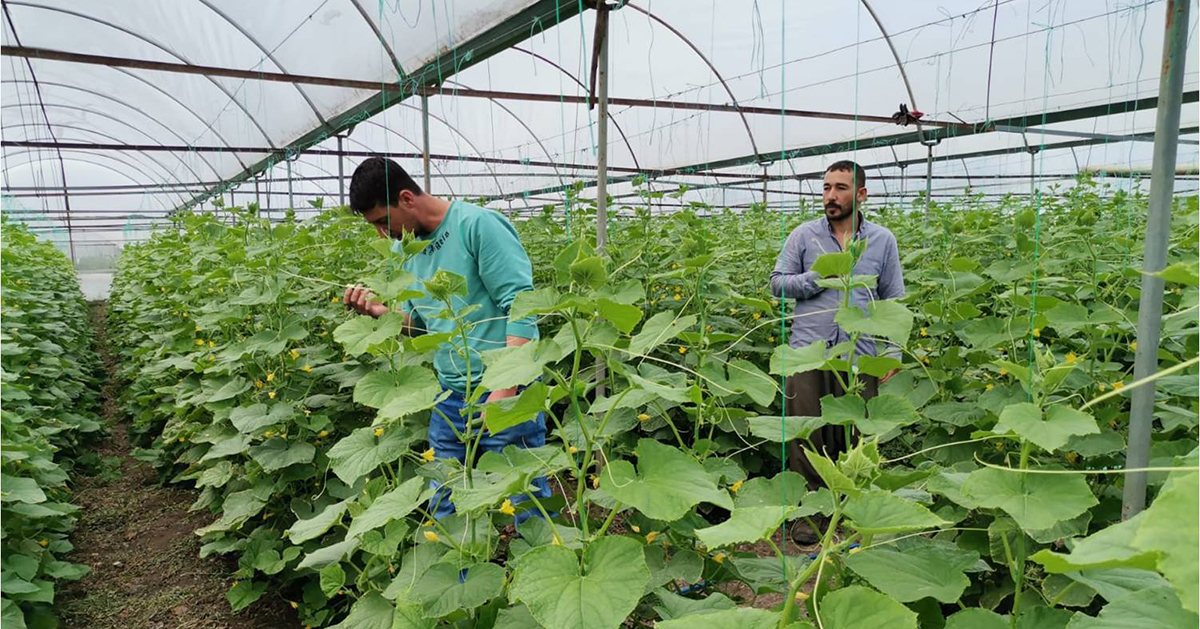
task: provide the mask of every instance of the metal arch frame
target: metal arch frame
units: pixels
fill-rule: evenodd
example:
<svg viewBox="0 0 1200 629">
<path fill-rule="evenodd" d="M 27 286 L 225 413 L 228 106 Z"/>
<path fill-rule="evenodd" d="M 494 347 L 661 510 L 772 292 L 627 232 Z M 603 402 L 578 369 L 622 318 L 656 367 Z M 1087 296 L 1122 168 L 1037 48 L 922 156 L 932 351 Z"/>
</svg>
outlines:
<svg viewBox="0 0 1200 629">
<path fill-rule="evenodd" d="M 113 67 L 110 68 L 143 83 L 159 92 L 177 104 L 194 117 L 222 143 L 229 147 L 233 147 L 216 129 L 214 124 L 205 121 L 205 119 L 182 101 L 154 83 L 138 75 L 123 68 Z M 231 153 L 244 169 L 245 164 L 237 153 Z"/>
<path fill-rule="evenodd" d="M 467 136 L 443 118 L 430 112 L 425 112 L 421 115 L 426 115 L 430 118 L 436 120 L 444 125 L 463 140 L 479 157 L 484 155 Z M 492 174 L 498 190 L 502 190 L 503 186 L 501 185 L 494 169 L 490 163 L 484 162 L 485 166 Z M 422 112 L 421 108 L 405 102 L 398 102 L 398 106 Z"/>
<path fill-rule="evenodd" d="M 741 105 L 722 75 L 703 52 L 685 36 L 666 21 L 658 17 L 649 11 L 630 2 L 626 2 L 627 6 L 645 15 L 669 30 L 697 54 L 705 63 L 713 73 L 724 88 L 732 103 L 737 109 L 751 143 L 751 147 L 755 155 L 759 153 L 755 139 L 745 114 L 741 110 Z"/>
<path fill-rule="evenodd" d="M 121 99 L 86 88 L 57 82 L 39 81 L 41 84 L 84 92 L 122 105 L 138 113 L 167 130 L 172 135 L 186 145 L 186 140 L 169 126 L 140 109 Z M 206 159 L 197 154 L 199 158 L 220 179 L 220 173 Z M 18 79 L 0 79 L 0 83 L 26 83 L 31 82 Z"/>
<path fill-rule="evenodd" d="M 159 49 L 186 64 L 192 65 L 192 62 L 182 55 L 155 40 L 146 37 L 125 27 L 91 16 L 67 9 L 36 4 L 23 0 L 5 0 L 7 4 L 62 13 L 107 26 L 113 29 L 131 36 Z M 271 148 L 277 148 L 269 135 L 255 117 L 220 83 L 210 77 L 205 77 L 233 102 L 238 106 L 260 133 Z"/>
<path fill-rule="evenodd" d="M 369 119 L 363 122 L 378 127 L 386 131 L 393 134 L 415 148 L 418 153 L 422 150 L 411 140 L 388 127 Z M 452 195 L 458 194 L 453 189 L 450 180 L 440 166 L 439 166 L 431 159 L 431 165 L 438 170 L 439 176 L 446 184 Z M 346 140 L 351 141 L 369 151 L 372 151 L 367 145 L 347 135 Z M 496 175 L 492 174 L 493 178 Z"/>
<path fill-rule="evenodd" d="M 209 0 L 197 0 L 228 23 L 263 53 L 281 72 L 289 73 L 287 69 L 276 59 L 272 53 L 238 23 L 212 4 Z M 294 88 L 298 91 L 313 112 L 322 127 L 328 127 L 328 123 L 316 107 L 309 96 L 299 84 L 293 84 Z"/>
<path fill-rule="evenodd" d="M 111 140 L 119 142 L 119 139 L 100 131 L 83 127 L 55 122 L 50 124 L 52 127 L 94 134 Z M 144 156 L 152 163 L 160 168 L 169 177 L 174 177 L 178 180 L 171 172 L 171 170 L 164 164 L 152 156 L 151 152 L 143 151 L 134 151 Z M 20 123 L 7 125 L 0 127 L 0 132 L 6 129 L 19 128 L 26 128 L 30 127 L 35 128 L 42 126 L 32 123 L 22 122 Z M 12 155 L 20 153 L 5 153 L 5 155 Z M 97 153 L 99 151 L 87 151 Z M 152 183 L 147 189 L 151 189 Z"/>
<path fill-rule="evenodd" d="M 540 139 L 525 122 L 510 109 L 506 106 L 497 100 L 488 98 L 489 102 L 499 107 L 521 125 L 534 140 L 550 162 L 554 164 L 553 168 L 555 175 L 559 180 L 561 184 L 565 184 L 565 180 L 554 159 Z M 446 79 L 444 83 L 459 85 L 466 89 L 470 89 L 469 87 L 451 79 Z"/>
<path fill-rule="evenodd" d="M 315 162 L 311 161 L 302 161 L 299 155 L 293 160 L 289 160 L 310 167 L 325 173 L 326 176 L 337 178 L 330 171 L 320 166 Z M 316 184 L 314 180 L 307 180 L 293 177 L 288 179 L 293 182 L 298 180 L 313 183 L 323 196 L 332 196 L 329 191 L 323 188 L 320 184 Z M 264 194 L 287 194 L 285 193 L 276 193 L 268 191 Z M 233 193 L 233 187 L 228 190 Z"/>
<path fill-rule="evenodd" d="M 72 156 L 64 156 L 62 160 L 89 164 L 109 170 L 133 182 L 137 182 L 137 180 L 128 174 L 114 167 L 101 163 L 82 159 Z M 3 171 L 7 172 L 11 169 L 33 164 L 53 158 L 43 156 L 33 151 L 26 151 L 35 155 L 35 158 L 15 164 L 7 163 L 4 166 Z M 138 171 L 149 179 L 154 179 L 136 166 L 106 154 L 96 153 L 88 153 L 87 156 L 102 157 L 107 158 Z M 180 193 L 175 193 L 176 195 L 182 197 Z"/>
<path fill-rule="evenodd" d="M 45 106 L 50 107 L 80 111 L 105 118 L 126 126 L 142 134 L 158 145 L 163 147 L 163 144 L 157 139 L 133 125 L 121 119 L 106 113 L 87 109 L 79 106 L 56 103 L 50 103 Z M 198 179 L 200 179 L 198 173 L 188 165 L 186 161 L 176 155 L 176 158 Z M 0 110 L 7 108 L 21 106 L 16 104 L 0 105 Z M 67 146 L 63 148 L 71 149 L 73 147 Z"/>
<path fill-rule="evenodd" d="M 513 46 L 511 49 L 524 53 L 551 66 L 565 75 L 586 91 L 588 89 L 586 85 L 573 74 L 555 62 L 537 53 L 518 46 Z M 619 123 L 610 112 L 608 117 L 621 136 L 634 162 L 634 166 L 637 170 L 641 170 L 640 164 L 636 154 Z M 552 157 L 550 161 L 554 161 Z"/>
<path fill-rule="evenodd" d="M 398 74 L 401 79 L 406 75 L 403 69 L 390 45 L 384 38 L 382 32 L 377 24 L 371 20 L 369 15 L 358 0 L 350 0 L 353 5 L 372 31 L 389 57 Z"/>
</svg>

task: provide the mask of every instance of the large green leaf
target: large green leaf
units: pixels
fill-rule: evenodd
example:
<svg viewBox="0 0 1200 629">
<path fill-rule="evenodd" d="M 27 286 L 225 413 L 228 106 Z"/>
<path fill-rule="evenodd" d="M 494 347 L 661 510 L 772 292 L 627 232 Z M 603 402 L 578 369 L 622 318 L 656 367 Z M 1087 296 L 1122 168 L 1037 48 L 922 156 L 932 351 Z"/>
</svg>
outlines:
<svg viewBox="0 0 1200 629">
<path fill-rule="evenodd" d="M 350 613 L 344 621 L 328 629 L 393 629 L 394 616 L 397 609 L 393 604 L 376 593 L 370 593 L 357 600 L 351 608 Z"/>
<path fill-rule="evenodd" d="M 862 586 L 852 585 L 827 594 L 820 601 L 819 612 L 823 626 L 827 629 L 917 629 L 917 614 L 891 598 Z"/>
<path fill-rule="evenodd" d="M 433 408 L 442 392 L 442 388 L 433 372 L 426 367 L 410 365 L 402 367 L 396 371 L 373 371 L 365 376 L 356 384 L 353 398 L 355 402 L 379 409 L 377 416 L 379 420 L 395 419 Z"/>
<path fill-rule="evenodd" d="M 867 435 L 881 434 L 894 429 L 910 425 L 919 422 L 920 418 L 908 398 L 887 394 L 882 394 L 868 400 L 866 404 L 866 417 L 855 422 L 860 431 Z"/>
<path fill-rule="evenodd" d="M 866 313 L 858 306 L 841 307 L 835 317 L 835 322 L 846 332 L 885 338 L 902 347 L 907 344 L 912 329 L 913 315 L 905 306 L 895 300 L 876 300 L 869 305 Z"/>
<path fill-rule="evenodd" d="M 485 405 L 483 415 L 485 424 L 489 433 L 495 435 L 508 428 L 536 419 L 538 413 L 543 410 L 549 390 L 545 383 L 535 382 L 517 396 L 496 401 Z"/>
<path fill-rule="evenodd" d="M 558 347 L 552 339 L 533 340 L 517 347 L 508 347 L 484 352 L 482 356 L 487 367 L 481 383 L 486 390 L 500 390 L 529 385 L 542 375 L 544 365 L 554 361 L 560 355 Z"/>
<path fill-rule="evenodd" d="M 1124 598 L 1111 602 L 1103 608 L 1095 618 L 1078 611 L 1068 624 L 1066 629 L 1189 629 L 1200 625 L 1200 618 L 1196 613 L 1184 609 L 1174 591 L 1169 588 L 1155 588 L 1134 593 Z"/>
<path fill-rule="evenodd" d="M 968 608 L 957 612 L 946 618 L 946 624 L 944 629 L 1011 629 L 1008 617 L 999 615 L 992 611 L 978 608 Z"/>
<path fill-rule="evenodd" d="M 1160 553 L 1158 568 L 1175 588 L 1185 609 L 1198 612 L 1197 585 L 1200 581 L 1200 564 L 1196 561 L 1200 553 L 1200 543 L 1197 532 L 1200 528 L 1200 472 L 1190 471 L 1186 472 L 1172 472 L 1158 496 L 1145 512 L 1146 516 L 1132 540 L 1133 547 L 1145 551 Z"/>
<path fill-rule="evenodd" d="M 918 537 L 880 545 L 847 556 L 845 561 L 848 566 L 872 585 L 900 602 L 908 603 L 931 597 L 943 603 L 953 603 L 959 599 L 970 582 L 964 572 L 980 559 L 977 553 L 960 549 L 952 543 Z"/>
<path fill-rule="evenodd" d="M 1020 403 L 1007 406 L 1001 413 L 993 431 L 999 433 L 1014 432 L 1023 439 L 1032 443 L 1049 452 L 1054 452 L 1065 446 L 1071 437 L 1099 433 L 1099 429 L 1093 417 L 1088 414 L 1063 405 L 1053 405 L 1047 411 L 1044 417 L 1039 407 L 1030 403 Z"/>
<path fill-rule="evenodd" d="M 630 333 L 643 316 L 642 310 L 635 306 L 616 302 L 607 298 L 601 297 L 596 302 L 596 307 L 599 314 L 610 322 L 620 331 L 626 334 Z"/>
<path fill-rule="evenodd" d="M 365 352 L 372 346 L 402 334 L 403 316 L 395 313 L 388 313 L 377 319 L 366 316 L 360 316 L 352 318 L 339 325 L 333 332 L 334 340 L 343 345 L 347 353 L 352 356 L 357 356 Z"/>
<path fill-rule="evenodd" d="M 830 423 L 824 417 L 806 417 L 756 416 L 748 419 L 747 424 L 752 435 L 759 438 L 781 443 L 787 442 L 797 439 L 806 439 L 816 430 Z"/>
<path fill-rule="evenodd" d="M 821 367 L 826 361 L 826 348 L 824 343 L 812 343 L 800 348 L 793 348 L 788 344 L 778 345 L 773 352 L 769 361 L 770 373 L 774 375 L 789 376 Z"/>
<path fill-rule="evenodd" d="M 636 357 L 644 355 L 660 345 L 672 339 L 695 324 L 697 318 L 693 315 L 686 315 L 677 317 L 675 313 L 670 311 L 664 311 L 656 314 L 644 322 L 641 329 L 630 341 L 628 350 L 631 356 Z"/>
<path fill-rule="evenodd" d="M 702 502 L 709 502 L 725 508 L 732 508 L 733 504 L 728 493 L 718 488 L 699 462 L 678 448 L 650 439 L 640 439 L 637 447 L 638 471 L 629 461 L 613 460 L 601 474 L 601 489 L 620 502 L 634 507 L 652 519 L 671 521 L 681 518 L 694 506 Z"/>
<path fill-rule="evenodd" d="M 1041 550 L 1031 556 L 1030 559 L 1041 564 L 1048 573 L 1066 573 L 1083 570 L 1124 567 L 1153 570 L 1157 566 L 1158 552 L 1139 549 L 1132 544 L 1139 529 L 1146 520 L 1146 510 L 1127 520 L 1119 522 L 1077 541 L 1069 554 L 1055 553 L 1047 549 Z"/>
<path fill-rule="evenodd" d="M 517 560 L 510 591 L 511 600 L 524 602 L 536 620 L 547 629 L 617 629 L 633 610 L 642 596 L 644 586 L 651 576 L 645 562 L 641 542 L 625 537 L 604 537 L 588 545 L 583 552 L 582 564 L 574 551 L 560 546 L 541 546 L 526 553 Z"/>
<path fill-rule="evenodd" d="M 725 384 L 735 393 L 745 393 L 757 404 L 761 406 L 769 406 L 776 398 L 780 391 L 777 382 L 771 377 L 761 371 L 752 363 L 743 359 L 735 359 L 728 362 L 728 379 Z"/>
<path fill-rule="evenodd" d="M 660 588 L 653 592 L 662 604 L 654 607 L 664 622 L 689 616 L 694 616 L 737 608 L 735 601 L 720 593 L 715 593 L 703 599 L 694 599 L 679 595 L 664 589 Z"/>
<path fill-rule="evenodd" d="M 258 403 L 251 405 L 234 408 L 230 413 L 230 421 L 240 432 L 248 434 L 256 434 L 265 427 L 286 422 L 296 413 L 295 408 L 289 403 L 277 403 L 269 406 L 266 404 Z"/>
<path fill-rule="evenodd" d="M 844 512 L 854 528 L 866 534 L 891 533 L 926 529 L 944 526 L 950 523 L 935 515 L 923 506 L 884 490 L 871 490 L 852 497 L 847 501 Z"/>
<path fill-rule="evenodd" d="M 268 585 L 267 581 L 254 581 L 249 579 L 245 579 L 235 583 L 233 587 L 226 593 L 226 597 L 231 606 L 231 611 L 238 612 L 258 600 L 266 590 Z"/>
<path fill-rule="evenodd" d="M 400 430 L 385 429 L 379 437 L 375 436 L 375 428 L 367 426 L 354 431 L 349 435 L 343 438 L 328 451 L 332 471 L 346 484 L 352 484 L 359 478 L 385 463 L 389 463 L 399 458 L 406 449 L 408 444 Z"/>
<path fill-rule="evenodd" d="M 1046 529 L 1062 521 L 1076 517 L 1098 503 L 1083 475 L 1044 474 L 1009 471 L 991 468 L 984 468 L 971 473 L 962 486 L 963 493 L 981 507 L 1001 509 L 1010 515 L 1025 529 Z"/>
<path fill-rule="evenodd" d="M 749 608 L 723 610 L 697 615 L 690 615 L 673 620 L 665 620 L 655 623 L 656 629 L 773 629 L 779 625 L 779 615 L 765 610 Z"/>
<path fill-rule="evenodd" d="M 0 498 L 5 502 L 16 501 L 28 503 L 41 503 L 46 501 L 47 497 L 34 478 L 12 476 L 5 474 L 0 476 Z"/>
<path fill-rule="evenodd" d="M 428 569 L 408 595 L 409 600 L 422 605 L 426 618 L 437 618 L 458 610 L 467 610 L 476 608 L 501 593 L 505 579 L 505 569 L 499 565 L 492 563 L 480 563 L 468 567 L 464 576 L 459 566 L 439 562 Z"/>
<path fill-rule="evenodd" d="M 729 519 L 715 526 L 695 530 L 695 534 L 707 548 L 717 548 L 733 544 L 757 542 L 771 535 L 796 508 L 788 506 L 750 506 L 734 508 L 731 512 Z"/>
<path fill-rule="evenodd" d="M 811 450 L 805 448 L 804 453 L 811 465 L 829 489 L 851 496 L 858 496 L 860 492 L 853 480 L 847 476 L 828 458 Z"/>
<path fill-rule="evenodd" d="M 273 472 L 295 464 L 311 462 L 315 456 L 316 450 L 314 446 L 306 442 L 296 440 L 290 441 L 280 438 L 273 438 L 259 445 L 250 448 L 250 455 L 262 468 L 266 472 Z"/>
<path fill-rule="evenodd" d="M 319 513 L 308 519 L 299 519 L 290 527 L 286 533 L 289 539 L 295 544 L 299 544 L 322 535 L 340 521 L 353 499 L 348 499 L 327 506 Z"/>
<path fill-rule="evenodd" d="M 843 277 L 851 274 L 854 263 L 853 255 L 847 251 L 841 252 L 830 252 L 821 254 L 813 264 L 811 270 L 816 272 L 824 278 L 835 277 Z"/>
<path fill-rule="evenodd" d="M 425 479 L 421 477 L 414 477 L 375 499 L 367 509 L 354 517 L 347 533 L 347 537 L 354 537 L 370 530 L 386 524 L 392 520 L 406 517 L 410 513 L 419 506 L 422 489 L 425 485 Z"/>
</svg>

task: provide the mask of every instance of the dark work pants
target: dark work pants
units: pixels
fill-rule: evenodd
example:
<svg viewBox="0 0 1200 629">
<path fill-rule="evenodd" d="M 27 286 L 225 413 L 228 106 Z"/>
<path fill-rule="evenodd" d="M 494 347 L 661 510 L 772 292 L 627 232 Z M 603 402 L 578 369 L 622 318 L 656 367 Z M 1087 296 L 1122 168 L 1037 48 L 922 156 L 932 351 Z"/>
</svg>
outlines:
<svg viewBox="0 0 1200 629">
<path fill-rule="evenodd" d="M 826 395 L 842 396 L 845 392 L 832 371 L 813 370 L 793 375 L 787 379 L 785 390 L 785 411 L 788 416 L 821 417 L 820 399 Z M 836 462 L 838 455 L 848 450 L 845 425 L 827 425 L 814 431 L 808 439 L 817 450 Z M 791 469 L 804 475 L 810 488 L 814 490 L 825 485 L 804 454 L 804 447 L 798 439 L 788 443 L 788 456 Z M 878 377 L 859 375 L 860 381 L 865 385 L 861 395 L 866 401 L 878 395 Z M 842 379 L 848 379 L 848 374 L 842 373 Z M 851 438 L 857 441 L 857 432 Z"/>
</svg>

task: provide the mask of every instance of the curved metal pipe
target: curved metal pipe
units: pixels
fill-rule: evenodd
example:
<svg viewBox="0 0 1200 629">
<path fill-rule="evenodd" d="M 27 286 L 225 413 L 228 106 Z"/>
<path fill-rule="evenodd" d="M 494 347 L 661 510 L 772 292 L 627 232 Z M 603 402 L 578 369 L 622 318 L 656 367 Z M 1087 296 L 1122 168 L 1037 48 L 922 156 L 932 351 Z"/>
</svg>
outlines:
<svg viewBox="0 0 1200 629">
<path fill-rule="evenodd" d="M 730 99 L 733 106 L 737 109 L 750 141 L 755 155 L 761 155 L 758 149 L 747 118 L 741 110 L 740 104 L 721 74 L 704 53 L 685 36 L 671 25 L 648 11 L 629 2 L 625 5 L 644 14 L 666 28 L 674 34 L 698 55 L 705 63 L 717 78 L 725 90 Z"/>
<path fill-rule="evenodd" d="M 512 49 L 529 55 L 549 65 L 564 74 L 578 85 L 587 92 L 588 87 L 573 74 L 555 62 L 539 54 L 517 46 L 513 46 Z M 607 117 L 621 136 L 633 160 L 635 168 L 642 170 L 637 156 L 619 123 L 610 112 Z"/>
<path fill-rule="evenodd" d="M 124 27 L 104 20 L 66 9 L 41 5 L 21 0 L 5 0 L 6 4 L 44 10 L 66 14 L 103 25 L 131 36 L 155 47 L 186 64 L 193 65 L 191 61 L 167 46 Z M 260 132 L 264 139 L 273 150 L 277 148 L 270 137 L 255 117 L 221 84 L 211 77 L 205 77 L 234 103 Z"/>
<path fill-rule="evenodd" d="M 119 143 L 122 142 L 118 138 L 96 130 L 77 126 L 59 123 L 50 123 L 51 126 L 57 129 L 65 129 L 98 135 L 103 138 Z M 165 179 L 173 176 L 170 169 L 164 164 L 155 158 L 151 152 L 143 151 L 130 151 L 142 155 L 159 168 L 167 175 L 158 179 Z M 21 123 L 6 125 L 0 128 L 0 133 L 4 130 L 16 128 L 40 128 L 45 125 L 22 122 Z M 21 153 L 10 153 L 6 152 L 5 155 L 16 154 Z M 86 139 L 77 141 L 88 141 Z M 98 150 L 93 153 L 99 153 Z"/>
<path fill-rule="evenodd" d="M 198 0 L 205 6 L 227 22 L 256 47 L 283 73 L 290 74 L 288 70 L 276 59 L 272 53 L 238 23 L 212 4 L 209 0 Z M 293 87 L 297 90 L 316 116 L 322 127 L 328 128 L 328 124 L 308 95 L 300 85 L 293 83 Z"/>
<path fill-rule="evenodd" d="M 120 104 L 140 114 L 166 130 L 183 144 L 190 144 L 169 126 L 138 108 L 121 99 L 86 88 L 56 82 L 44 81 L 38 81 L 43 85 L 79 91 Z M 198 153 L 197 157 L 212 171 L 217 178 L 221 178 L 221 173 L 215 169 L 209 161 Z M 15 79 L 2 79 L 0 83 L 32 83 L 30 81 Z"/>
<path fill-rule="evenodd" d="M 157 139 L 133 125 L 125 121 L 111 115 L 77 106 L 54 103 L 46 103 L 45 107 L 74 110 L 79 111 L 109 119 L 113 121 L 126 126 L 140 133 L 146 137 L 152 142 L 161 145 L 161 142 Z M 175 156 L 192 174 L 197 180 L 202 180 L 198 174 L 187 162 L 177 155 Z M 23 106 L 18 104 L 0 105 L 0 110 Z"/>
<path fill-rule="evenodd" d="M 57 158 L 41 155 L 34 151 L 30 150 L 12 154 L 19 155 L 26 153 L 30 153 L 34 155 L 33 159 L 14 164 L 6 163 L 3 168 L 4 173 L 17 168 Z M 84 163 L 107 169 L 124 177 L 135 183 L 143 183 L 124 172 L 105 164 L 70 156 L 63 156 L 63 161 Z M 113 156 L 99 153 L 88 153 L 89 156 L 110 159 L 136 171 L 144 176 L 149 180 L 157 179 L 143 171 L 137 166 L 121 160 Z M 176 196 L 182 198 L 182 194 L 175 192 Z M 164 191 L 161 193 L 166 194 L 171 191 Z"/>
<path fill-rule="evenodd" d="M 377 24 L 371 20 L 367 12 L 358 0 L 351 0 L 352 3 L 374 34 L 387 54 L 401 79 L 406 75 L 389 43 L 385 39 Z"/>
<path fill-rule="evenodd" d="M 485 154 L 477 148 L 469 138 L 446 120 L 432 113 L 427 113 L 430 118 L 436 120 L 444 125 L 457 135 L 462 138 L 475 153 L 477 155 L 482 156 Z M 502 190 L 503 188 L 494 169 L 490 163 L 484 162 L 485 166 L 492 175 L 498 191 Z M 399 102 L 399 106 L 421 112 L 421 108 L 404 102 Z"/>
</svg>

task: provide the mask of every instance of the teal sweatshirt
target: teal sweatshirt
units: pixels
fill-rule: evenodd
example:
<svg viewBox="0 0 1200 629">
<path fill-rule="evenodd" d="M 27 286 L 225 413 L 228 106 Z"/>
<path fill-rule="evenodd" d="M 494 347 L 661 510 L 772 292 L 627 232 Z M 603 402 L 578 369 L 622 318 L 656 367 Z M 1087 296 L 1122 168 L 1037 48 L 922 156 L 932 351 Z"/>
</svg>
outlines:
<svg viewBox="0 0 1200 629">
<path fill-rule="evenodd" d="M 471 356 L 471 379 L 473 388 L 478 386 L 485 366 L 478 352 L 505 347 L 508 335 L 535 340 L 538 336 L 535 317 L 513 321 L 507 320 L 511 304 L 518 293 L 533 289 L 531 263 L 514 227 L 501 213 L 461 201 L 453 201 L 439 227 L 426 237 L 431 243 L 403 266 L 417 277 L 413 290 L 423 290 L 423 283 L 440 270 L 452 271 L 466 279 L 467 293 L 465 297 L 453 297 L 452 302 L 455 313 L 472 303 L 481 306 L 466 317 L 469 322 L 478 322 L 469 334 L 468 340 Z M 443 386 L 464 394 L 466 386 L 466 360 L 447 342 L 435 351 L 434 367 Z M 444 309 L 444 303 L 429 297 L 407 300 L 403 307 L 413 318 L 416 326 L 432 333 L 457 332 L 453 321 L 433 316 Z M 400 250 L 398 241 L 393 247 L 394 252 Z"/>
</svg>

